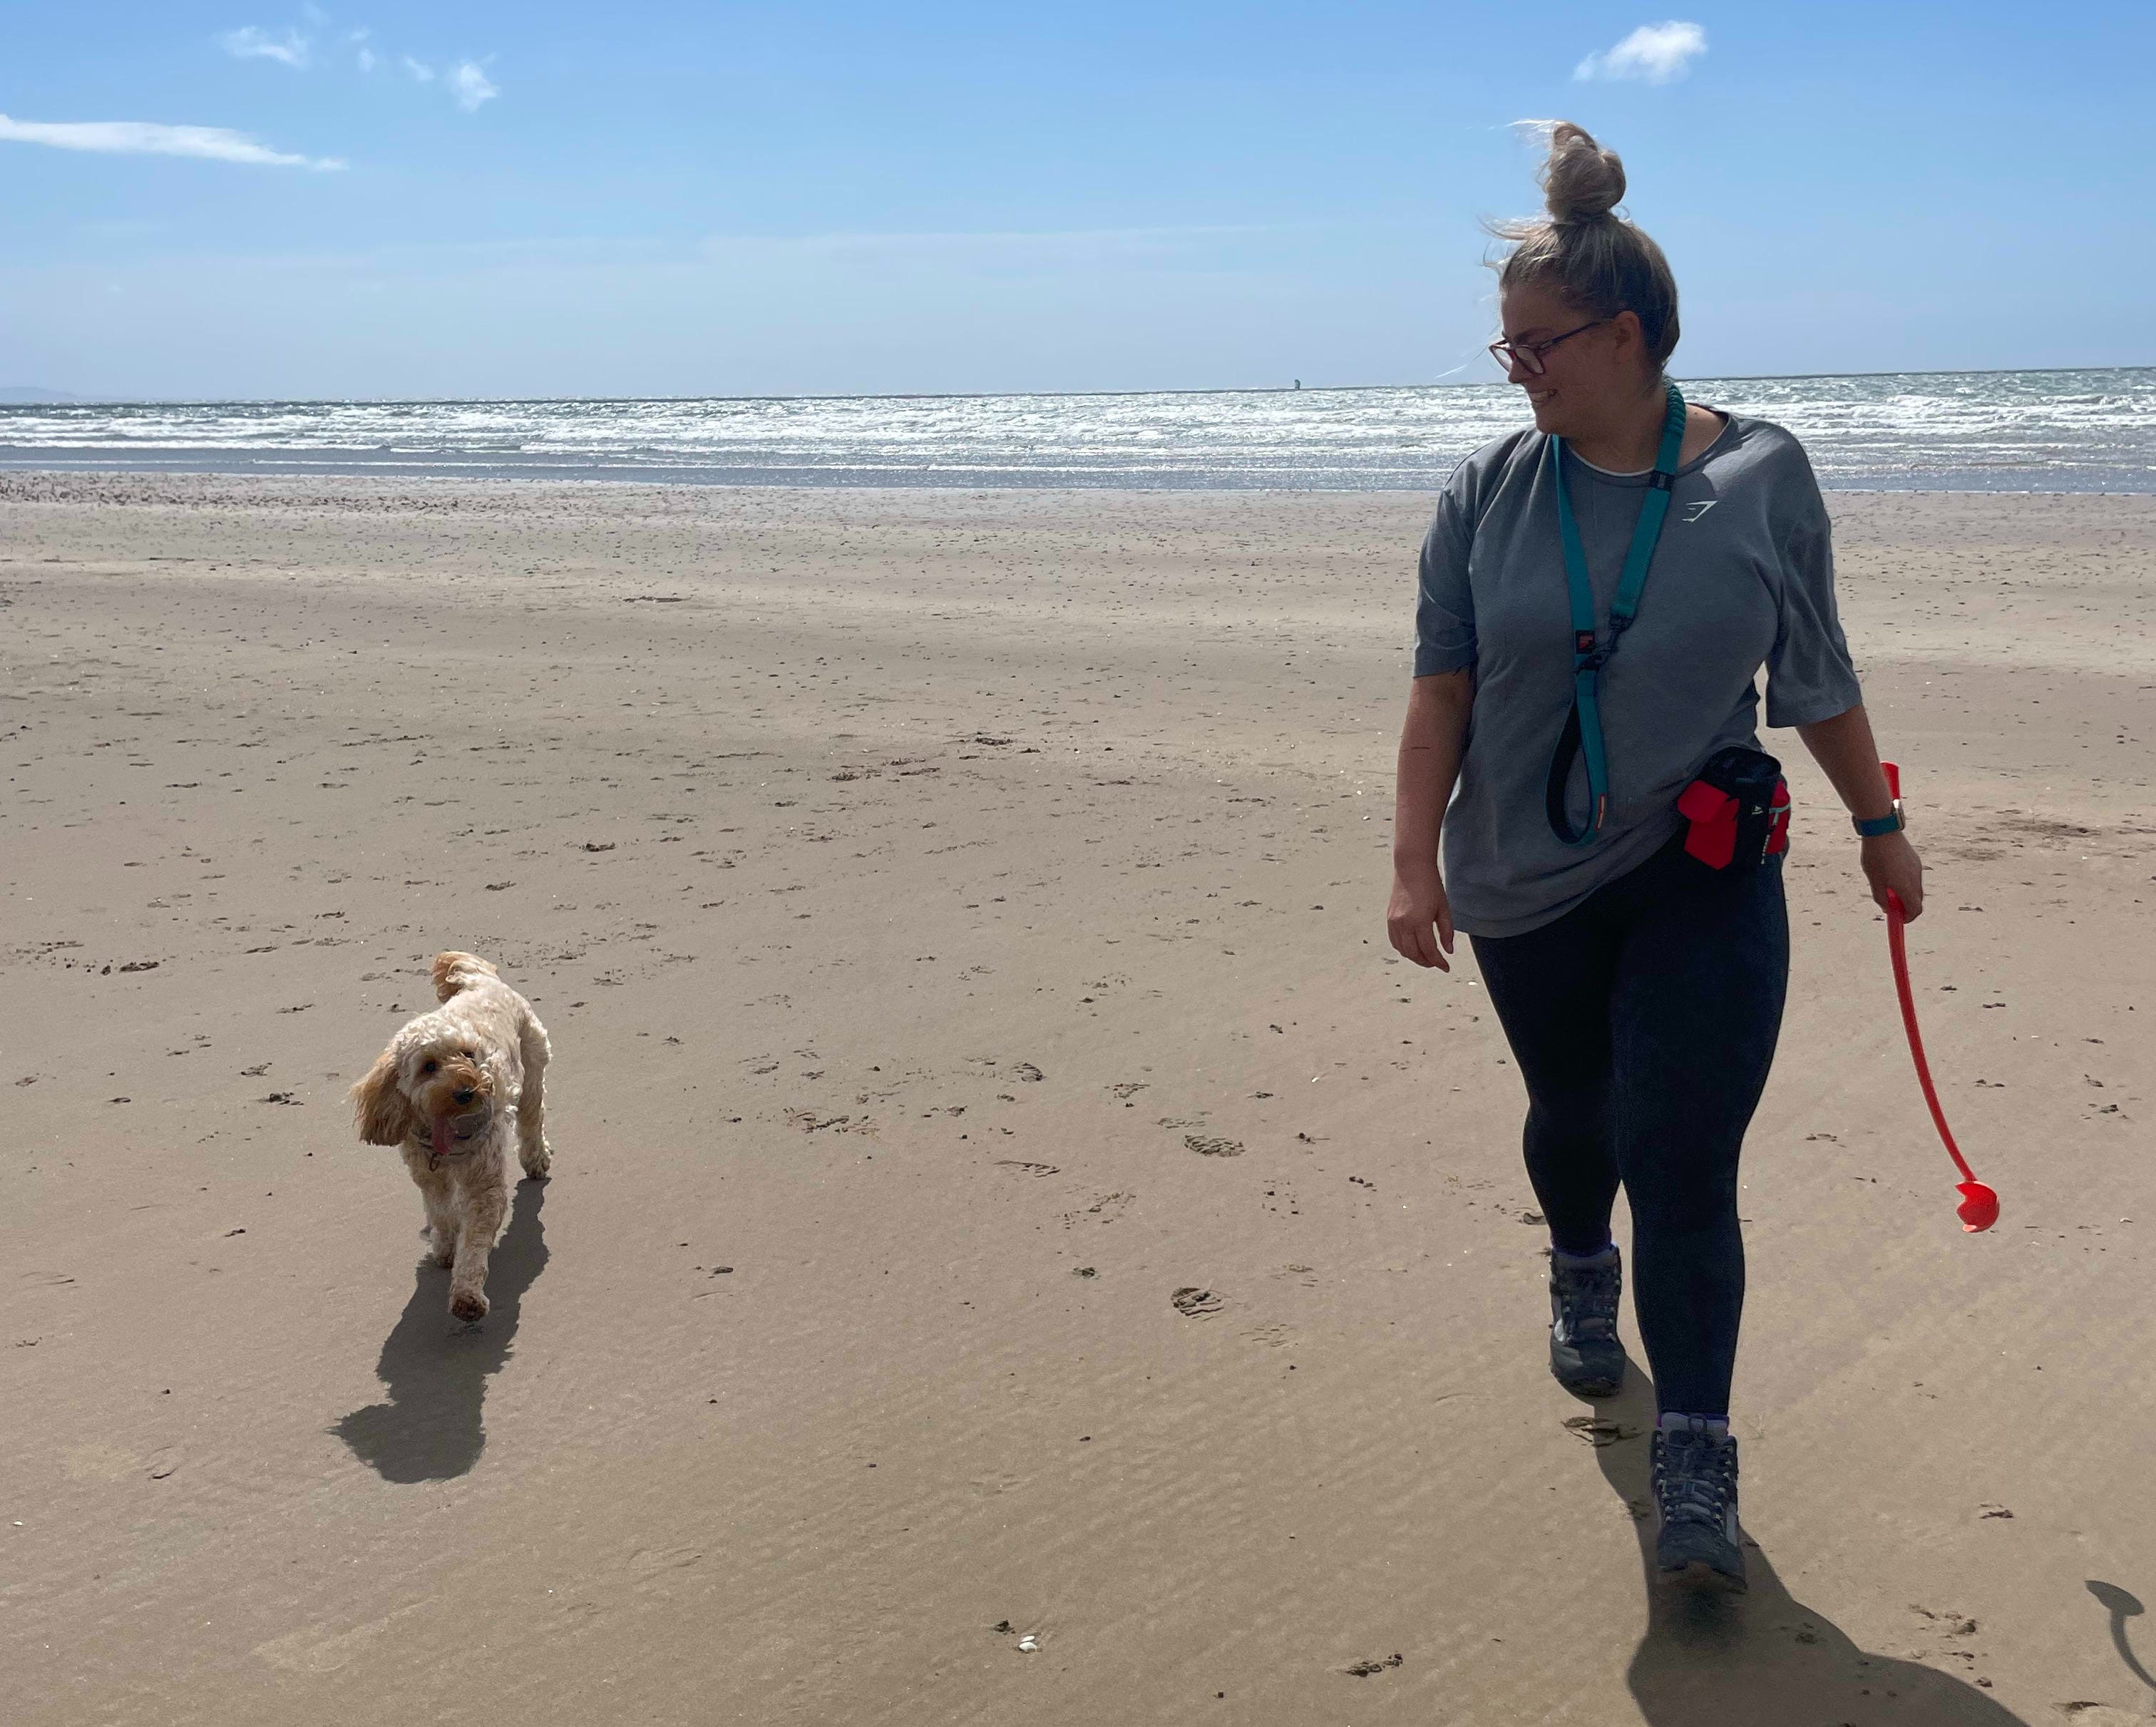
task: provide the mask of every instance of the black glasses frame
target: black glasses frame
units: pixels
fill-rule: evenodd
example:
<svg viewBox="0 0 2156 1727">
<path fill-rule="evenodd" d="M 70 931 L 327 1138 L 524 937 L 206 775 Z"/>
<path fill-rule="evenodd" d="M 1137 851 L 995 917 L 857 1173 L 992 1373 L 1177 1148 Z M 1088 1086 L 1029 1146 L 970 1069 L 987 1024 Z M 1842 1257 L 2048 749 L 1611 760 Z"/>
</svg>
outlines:
<svg viewBox="0 0 2156 1727">
<path fill-rule="evenodd" d="M 1591 321 L 1547 341 L 1533 343 L 1520 343 L 1502 339 L 1488 345 L 1488 350 L 1499 365 L 1509 373 L 1516 368 L 1532 376 L 1542 376 L 1546 370 L 1543 357 L 1562 342 L 1578 334 L 1614 321 L 1610 317 Z"/>
</svg>

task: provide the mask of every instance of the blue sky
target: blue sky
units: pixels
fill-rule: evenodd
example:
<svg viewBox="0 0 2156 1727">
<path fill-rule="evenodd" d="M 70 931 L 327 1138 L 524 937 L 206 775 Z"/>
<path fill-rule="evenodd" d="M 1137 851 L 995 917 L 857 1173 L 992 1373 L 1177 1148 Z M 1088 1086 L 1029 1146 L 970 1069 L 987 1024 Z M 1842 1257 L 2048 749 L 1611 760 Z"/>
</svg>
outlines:
<svg viewBox="0 0 2156 1727">
<path fill-rule="evenodd" d="M 212 396 L 716 394 L 1229 387 L 1477 379 L 1494 316 L 1477 218 L 1532 208 L 1532 157 L 1506 125 L 1525 116 L 1575 118 L 1625 156 L 1631 212 L 1670 251 L 1685 299 L 1678 370 L 1692 375 L 2156 362 L 2156 176 L 2145 132 L 2156 10 L 2144 4 L 1693 6 L 1123 4 L 1045 9 L 983 5 L 288 4 L 283 0 L 82 0 L 8 8 L 0 47 L 0 381 L 99 394 Z"/>
</svg>

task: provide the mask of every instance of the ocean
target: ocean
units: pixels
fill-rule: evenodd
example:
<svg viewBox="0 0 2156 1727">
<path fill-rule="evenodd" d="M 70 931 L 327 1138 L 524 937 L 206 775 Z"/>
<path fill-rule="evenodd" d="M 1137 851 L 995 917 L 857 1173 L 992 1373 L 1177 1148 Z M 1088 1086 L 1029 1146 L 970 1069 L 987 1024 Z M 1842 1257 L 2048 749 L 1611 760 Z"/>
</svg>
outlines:
<svg viewBox="0 0 2156 1727">
<path fill-rule="evenodd" d="M 1286 390 L 798 398 L 189 402 L 0 405 L 0 469 L 568 480 L 780 486 L 1430 491 L 1464 454 L 1524 422 L 1518 391 L 1493 383 Z M 1691 399 L 1777 421 L 1800 436 L 1827 488 L 2156 492 L 2156 367 L 2125 368 L 1680 380 Z"/>
</svg>

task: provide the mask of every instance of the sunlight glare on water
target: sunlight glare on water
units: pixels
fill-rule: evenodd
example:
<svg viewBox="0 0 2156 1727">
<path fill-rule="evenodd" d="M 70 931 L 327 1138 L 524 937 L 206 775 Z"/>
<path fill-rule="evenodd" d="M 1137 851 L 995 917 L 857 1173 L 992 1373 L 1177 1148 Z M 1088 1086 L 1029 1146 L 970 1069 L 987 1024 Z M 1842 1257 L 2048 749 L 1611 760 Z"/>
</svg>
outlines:
<svg viewBox="0 0 2156 1727">
<path fill-rule="evenodd" d="M 1465 454 L 1525 423 L 1517 391 L 1492 385 L 1114 394 L 721 399 L 179 403 L 0 406 L 0 468 L 261 473 L 353 473 L 792 485 L 1370 490 L 1432 490 Z M 1830 487 L 2156 491 L 2156 368 L 1681 381 L 1691 399 L 1779 422 L 1803 439 L 1823 484 Z"/>
</svg>

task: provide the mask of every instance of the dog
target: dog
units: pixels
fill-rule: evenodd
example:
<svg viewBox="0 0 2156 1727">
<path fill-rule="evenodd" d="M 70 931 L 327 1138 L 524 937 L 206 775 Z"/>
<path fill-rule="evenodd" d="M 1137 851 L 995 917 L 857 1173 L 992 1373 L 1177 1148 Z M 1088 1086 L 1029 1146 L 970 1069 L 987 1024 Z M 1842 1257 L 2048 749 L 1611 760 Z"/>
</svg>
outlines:
<svg viewBox="0 0 2156 1727">
<path fill-rule="evenodd" d="M 490 1255 L 509 1204 L 508 1152 L 513 1138 L 523 1173 L 541 1181 L 550 1176 L 551 1153 L 544 1132 L 544 1074 L 552 1052 L 547 1034 L 527 1000 L 501 981 L 494 965 L 470 953 L 449 951 L 434 959 L 431 975 L 440 1007 L 409 1020 L 352 1092 L 359 1137 L 367 1144 L 398 1146 L 423 1199 L 432 1262 L 451 1269 L 449 1310 L 459 1320 L 478 1321 L 490 1310 L 484 1288 Z"/>
</svg>

